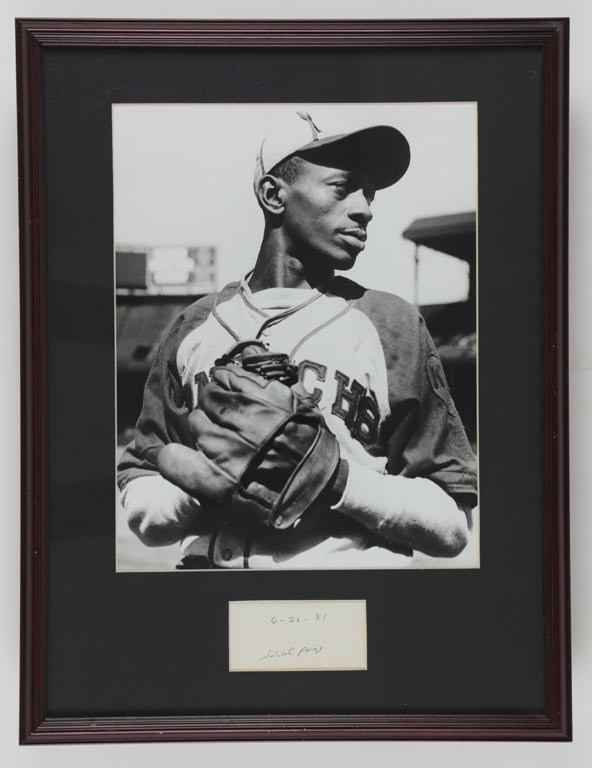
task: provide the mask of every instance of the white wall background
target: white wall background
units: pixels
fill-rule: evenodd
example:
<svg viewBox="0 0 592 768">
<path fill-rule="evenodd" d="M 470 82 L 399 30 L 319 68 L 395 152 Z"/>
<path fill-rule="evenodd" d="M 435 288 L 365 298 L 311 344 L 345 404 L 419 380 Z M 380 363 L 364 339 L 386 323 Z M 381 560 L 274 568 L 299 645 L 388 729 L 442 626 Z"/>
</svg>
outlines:
<svg viewBox="0 0 592 768">
<path fill-rule="evenodd" d="M 592 12 L 586 0 L 445 0 L 327 0 L 299 0 L 298 4 L 266 0 L 207 0 L 44 0 L 5 0 L 0 11 L 0 229 L 3 278 L 0 284 L 0 319 L 3 365 L 0 372 L 5 431 L 0 458 L 3 474 L 3 532 L 0 545 L 0 761 L 11 768 L 41 766 L 48 768 L 119 766 L 205 765 L 209 768 L 243 767 L 320 765 L 327 761 L 349 768 L 362 764 L 376 766 L 400 765 L 406 768 L 497 768 L 500 764 L 510 768 L 585 768 L 592 761 L 592 613 L 590 601 L 592 578 L 592 474 L 589 469 L 592 456 L 592 305 L 589 298 L 592 287 L 592 232 L 588 224 L 592 187 L 592 102 L 590 95 Z M 572 591 L 574 742 L 570 744 L 495 743 L 309 743 L 211 744 L 18 747 L 19 557 L 19 468 L 18 377 L 19 365 L 17 159 L 13 17 L 266 18 L 395 18 L 572 16 L 571 53 L 570 303 Z"/>
</svg>

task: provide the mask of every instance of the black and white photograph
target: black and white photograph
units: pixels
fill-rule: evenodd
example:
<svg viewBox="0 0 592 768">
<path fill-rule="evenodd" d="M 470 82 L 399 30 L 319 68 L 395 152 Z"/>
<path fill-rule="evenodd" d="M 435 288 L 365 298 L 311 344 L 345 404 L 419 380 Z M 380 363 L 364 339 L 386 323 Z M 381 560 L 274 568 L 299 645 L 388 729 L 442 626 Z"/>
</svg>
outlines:
<svg viewBox="0 0 592 768">
<path fill-rule="evenodd" d="M 478 229 L 477 102 L 358 104 L 115 104 L 112 108 L 113 147 L 117 445 L 116 571 L 120 572 L 293 569 L 369 569 L 480 568 L 478 464 Z"/>
</svg>

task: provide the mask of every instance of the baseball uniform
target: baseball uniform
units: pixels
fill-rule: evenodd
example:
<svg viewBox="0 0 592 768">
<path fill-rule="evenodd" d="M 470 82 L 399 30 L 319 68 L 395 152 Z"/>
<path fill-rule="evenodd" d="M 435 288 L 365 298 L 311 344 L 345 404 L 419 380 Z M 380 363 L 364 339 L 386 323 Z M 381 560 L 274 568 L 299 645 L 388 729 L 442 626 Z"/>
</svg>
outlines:
<svg viewBox="0 0 592 768">
<path fill-rule="evenodd" d="M 163 445 L 173 441 L 195 448 L 187 427 L 187 416 L 196 406 L 199 387 L 205 385 L 215 360 L 238 340 L 259 338 L 274 352 L 287 352 L 298 367 L 301 384 L 312 394 L 350 469 L 344 496 L 372 504 L 372 489 L 383 476 L 429 479 L 452 497 L 476 505 L 477 482 L 475 459 L 446 383 L 442 367 L 424 322 L 417 310 L 397 296 L 364 288 L 341 276 L 321 289 L 272 288 L 252 293 L 246 280 L 228 285 L 220 293 L 203 298 L 191 305 L 170 326 L 160 346 L 146 384 L 143 406 L 133 439 L 121 458 L 118 476 L 124 507 L 135 482 L 152 476 L 154 484 L 167 482 L 158 474 L 156 454 Z M 183 561 L 188 567 L 307 568 L 377 568 L 402 567 L 409 563 L 413 551 L 373 532 L 335 507 L 305 517 L 290 531 L 254 529 L 214 518 L 194 500 L 187 499 L 193 505 L 194 529 L 181 543 Z M 389 486 L 382 484 L 379 493 L 389 493 Z"/>
</svg>

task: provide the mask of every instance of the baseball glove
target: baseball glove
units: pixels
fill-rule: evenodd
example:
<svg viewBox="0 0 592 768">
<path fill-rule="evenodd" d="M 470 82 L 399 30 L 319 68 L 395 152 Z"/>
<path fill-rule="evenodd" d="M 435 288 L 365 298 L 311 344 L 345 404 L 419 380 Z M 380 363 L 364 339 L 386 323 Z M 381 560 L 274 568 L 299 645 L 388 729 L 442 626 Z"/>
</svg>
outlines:
<svg viewBox="0 0 592 768">
<path fill-rule="evenodd" d="M 230 364 L 239 365 L 247 371 L 261 375 L 266 379 L 273 379 L 289 386 L 295 385 L 298 380 L 298 367 L 290 362 L 289 356 L 284 353 L 277 353 L 269 351 L 265 343 L 257 339 L 238 342 L 224 355 L 215 361 L 214 366 L 220 367 Z"/>
<path fill-rule="evenodd" d="M 220 359 L 210 373 L 211 382 L 199 390 L 198 407 L 189 415 L 189 426 L 196 443 L 196 450 L 177 444 L 169 444 L 159 451 L 159 468 L 162 475 L 196 498 L 208 509 L 223 519 L 237 518 L 275 529 L 288 529 L 306 513 L 315 508 L 333 503 L 332 491 L 341 493 L 347 473 L 347 464 L 340 460 L 338 443 L 309 394 L 298 383 L 290 387 L 281 382 L 294 377 L 294 372 L 287 369 L 287 357 L 268 354 L 261 343 L 245 342 Z M 257 355 L 264 355 L 262 375 L 248 369 Z"/>
</svg>

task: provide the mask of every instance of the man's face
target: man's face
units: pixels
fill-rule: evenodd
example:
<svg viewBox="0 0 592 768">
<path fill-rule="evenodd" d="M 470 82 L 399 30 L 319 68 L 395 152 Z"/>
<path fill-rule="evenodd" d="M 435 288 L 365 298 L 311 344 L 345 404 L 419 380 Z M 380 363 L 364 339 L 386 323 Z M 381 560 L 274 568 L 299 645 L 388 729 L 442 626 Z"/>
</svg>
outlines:
<svg viewBox="0 0 592 768">
<path fill-rule="evenodd" d="M 292 251 L 304 260 L 315 260 L 318 265 L 320 260 L 331 269 L 346 270 L 353 266 L 358 255 L 365 247 L 368 225 L 372 218 L 370 207 L 376 192 L 361 173 L 349 169 L 326 166 L 304 160 L 296 179 L 286 186 L 285 210 L 282 225 Z"/>
</svg>

